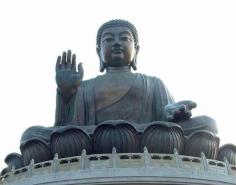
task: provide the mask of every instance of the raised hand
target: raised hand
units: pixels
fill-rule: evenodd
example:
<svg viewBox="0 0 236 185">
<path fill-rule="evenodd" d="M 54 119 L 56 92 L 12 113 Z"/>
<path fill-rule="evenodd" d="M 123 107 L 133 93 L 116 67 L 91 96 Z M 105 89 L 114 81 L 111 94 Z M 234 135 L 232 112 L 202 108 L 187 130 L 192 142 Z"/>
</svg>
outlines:
<svg viewBox="0 0 236 185">
<path fill-rule="evenodd" d="M 63 52 L 62 57 L 60 56 L 58 56 L 56 64 L 56 81 L 58 90 L 61 94 L 61 95 L 67 99 L 71 97 L 76 92 L 78 87 L 81 83 L 83 78 L 84 73 L 82 65 L 82 63 L 79 63 L 78 66 L 78 72 L 76 69 L 76 56 L 74 53 L 72 56 L 71 50 L 68 50 L 68 52 Z"/>
<path fill-rule="evenodd" d="M 184 100 L 186 101 L 181 101 L 177 103 L 173 104 L 169 104 L 165 106 L 165 113 L 167 121 L 181 121 L 189 119 L 192 115 L 192 114 L 191 110 L 197 106 L 198 105 L 194 102 L 189 100 Z"/>
</svg>

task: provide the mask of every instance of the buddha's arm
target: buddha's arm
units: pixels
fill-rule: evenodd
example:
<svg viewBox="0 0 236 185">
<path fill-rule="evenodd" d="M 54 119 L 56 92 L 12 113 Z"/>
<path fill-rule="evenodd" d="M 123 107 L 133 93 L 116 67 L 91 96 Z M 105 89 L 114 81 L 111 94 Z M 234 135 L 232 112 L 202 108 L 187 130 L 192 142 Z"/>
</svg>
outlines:
<svg viewBox="0 0 236 185">
<path fill-rule="evenodd" d="M 167 104 L 165 107 L 165 111 L 166 119 L 167 121 L 178 122 L 182 121 L 187 120 L 192 116 L 192 114 L 191 110 L 197 106 L 198 105 L 194 102 L 190 100 L 184 100 L 186 101 L 182 101 L 172 104 Z"/>
<path fill-rule="evenodd" d="M 55 124 L 56 126 L 63 125 L 67 124 L 72 121 L 73 114 L 76 101 L 76 95 L 78 90 L 81 85 L 84 73 L 83 68 L 81 62 L 78 66 L 78 70 L 76 70 L 76 55 L 72 54 L 70 50 L 67 51 L 69 52 L 63 52 L 62 56 L 58 56 L 56 66 L 56 78 L 57 90 L 56 111 L 56 117 Z"/>
<path fill-rule="evenodd" d="M 155 120 L 159 121 L 160 120 L 168 121 L 173 122 L 177 122 L 189 119 L 192 115 L 191 110 L 197 106 L 196 103 L 190 100 L 181 101 L 176 103 L 175 102 L 170 93 L 164 84 L 160 79 L 156 78 L 154 94 L 155 106 L 154 104 L 155 116 Z"/>
<path fill-rule="evenodd" d="M 69 100 L 65 102 L 62 95 L 57 90 L 56 101 L 56 105 L 55 122 L 55 126 L 61 126 L 66 125 L 71 123 L 73 119 L 73 116 L 75 104 L 76 94 L 72 95 Z"/>
<path fill-rule="evenodd" d="M 158 78 L 155 78 L 154 76 L 154 93 L 153 106 L 153 110 L 154 120 L 157 121 L 162 121 L 166 120 L 165 110 L 165 106 L 168 104 L 173 104 L 175 103 L 173 98 L 168 90 L 162 81 Z"/>
<path fill-rule="evenodd" d="M 94 79 L 89 79 L 91 80 L 86 80 L 82 81 L 80 85 L 77 89 L 76 94 L 73 95 L 68 102 L 64 102 L 62 97 L 58 91 L 57 94 L 56 111 L 55 118 L 55 126 L 72 125 L 77 125 L 94 124 L 95 115 L 94 114 L 94 106 L 95 108 L 93 96 L 94 98 Z"/>
</svg>

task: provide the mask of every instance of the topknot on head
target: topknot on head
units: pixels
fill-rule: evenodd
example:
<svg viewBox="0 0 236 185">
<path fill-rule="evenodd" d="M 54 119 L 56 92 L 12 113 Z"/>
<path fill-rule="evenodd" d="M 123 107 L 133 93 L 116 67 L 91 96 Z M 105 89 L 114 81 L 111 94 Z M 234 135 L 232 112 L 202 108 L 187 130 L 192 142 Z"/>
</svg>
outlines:
<svg viewBox="0 0 236 185">
<path fill-rule="evenodd" d="M 134 25 L 128 21 L 120 19 L 113 19 L 115 20 L 111 20 L 107 22 L 106 22 L 98 29 L 96 42 L 97 46 L 97 48 L 100 48 L 100 44 L 103 31 L 107 28 L 113 27 L 117 27 L 122 26 L 129 28 L 133 35 L 135 44 L 135 47 L 138 46 L 138 34 L 136 29 Z"/>
</svg>

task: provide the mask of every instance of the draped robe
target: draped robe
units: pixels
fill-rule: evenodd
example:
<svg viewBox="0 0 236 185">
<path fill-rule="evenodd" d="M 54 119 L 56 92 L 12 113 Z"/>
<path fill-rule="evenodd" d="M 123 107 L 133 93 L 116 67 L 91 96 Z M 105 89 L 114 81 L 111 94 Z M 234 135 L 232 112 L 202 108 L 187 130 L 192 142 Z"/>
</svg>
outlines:
<svg viewBox="0 0 236 185">
<path fill-rule="evenodd" d="M 125 120 L 136 123 L 148 123 L 154 121 L 164 120 L 164 106 L 170 103 L 174 103 L 174 101 L 167 89 L 159 78 L 147 76 L 147 75 L 137 73 L 133 73 L 128 69 L 111 69 L 113 70 L 108 70 L 106 74 L 98 76 L 96 78 L 85 81 L 83 81 L 79 87 L 75 96 L 71 99 L 69 103 L 64 103 L 59 93 L 57 95 L 56 117 L 55 126 L 70 125 L 96 125 L 103 121 L 110 120 Z"/>
<path fill-rule="evenodd" d="M 169 92 L 163 83 L 159 78 L 149 76 L 137 73 L 133 73 L 127 68 L 123 68 L 121 69 L 108 69 L 106 74 L 98 76 L 96 78 L 85 81 L 82 82 L 78 88 L 76 93 L 66 104 L 63 100 L 61 95 L 57 92 L 57 98 L 55 122 L 54 127 L 46 127 L 34 126 L 27 129 L 23 134 L 21 140 L 22 145 L 33 139 L 41 139 L 49 143 L 51 132 L 60 127 L 69 125 L 88 126 L 97 125 L 103 121 L 114 120 L 123 120 L 138 124 L 150 123 L 154 121 L 165 121 L 165 113 L 164 109 L 165 105 L 175 103 Z M 199 116 L 194 118 L 189 119 L 177 123 L 182 127 L 185 135 L 189 135 L 195 131 L 202 130 L 207 130 L 214 133 L 217 133 L 217 127 L 215 122 L 212 118 L 205 116 Z"/>
</svg>

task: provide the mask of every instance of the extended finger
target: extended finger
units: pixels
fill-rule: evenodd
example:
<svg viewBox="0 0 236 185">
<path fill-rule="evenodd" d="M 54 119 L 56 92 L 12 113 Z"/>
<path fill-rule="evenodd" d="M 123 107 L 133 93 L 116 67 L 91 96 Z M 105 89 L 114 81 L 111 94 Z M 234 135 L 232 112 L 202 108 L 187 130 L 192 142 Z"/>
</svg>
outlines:
<svg viewBox="0 0 236 185">
<path fill-rule="evenodd" d="M 81 80 L 82 79 L 84 74 L 83 65 L 84 64 L 80 63 L 78 65 L 78 72 L 80 75 Z"/>
<path fill-rule="evenodd" d="M 66 52 L 63 52 L 62 56 L 61 69 L 65 69 L 66 65 Z"/>
<path fill-rule="evenodd" d="M 67 59 L 66 68 L 71 69 L 71 50 L 68 50 L 67 55 Z"/>
<path fill-rule="evenodd" d="M 76 71 L 76 55 L 74 53 L 72 56 L 72 60 L 71 69 L 74 71 Z"/>
<path fill-rule="evenodd" d="M 56 71 L 60 70 L 61 65 L 60 64 L 61 60 L 61 56 L 58 56 L 57 58 L 56 67 Z"/>
</svg>

